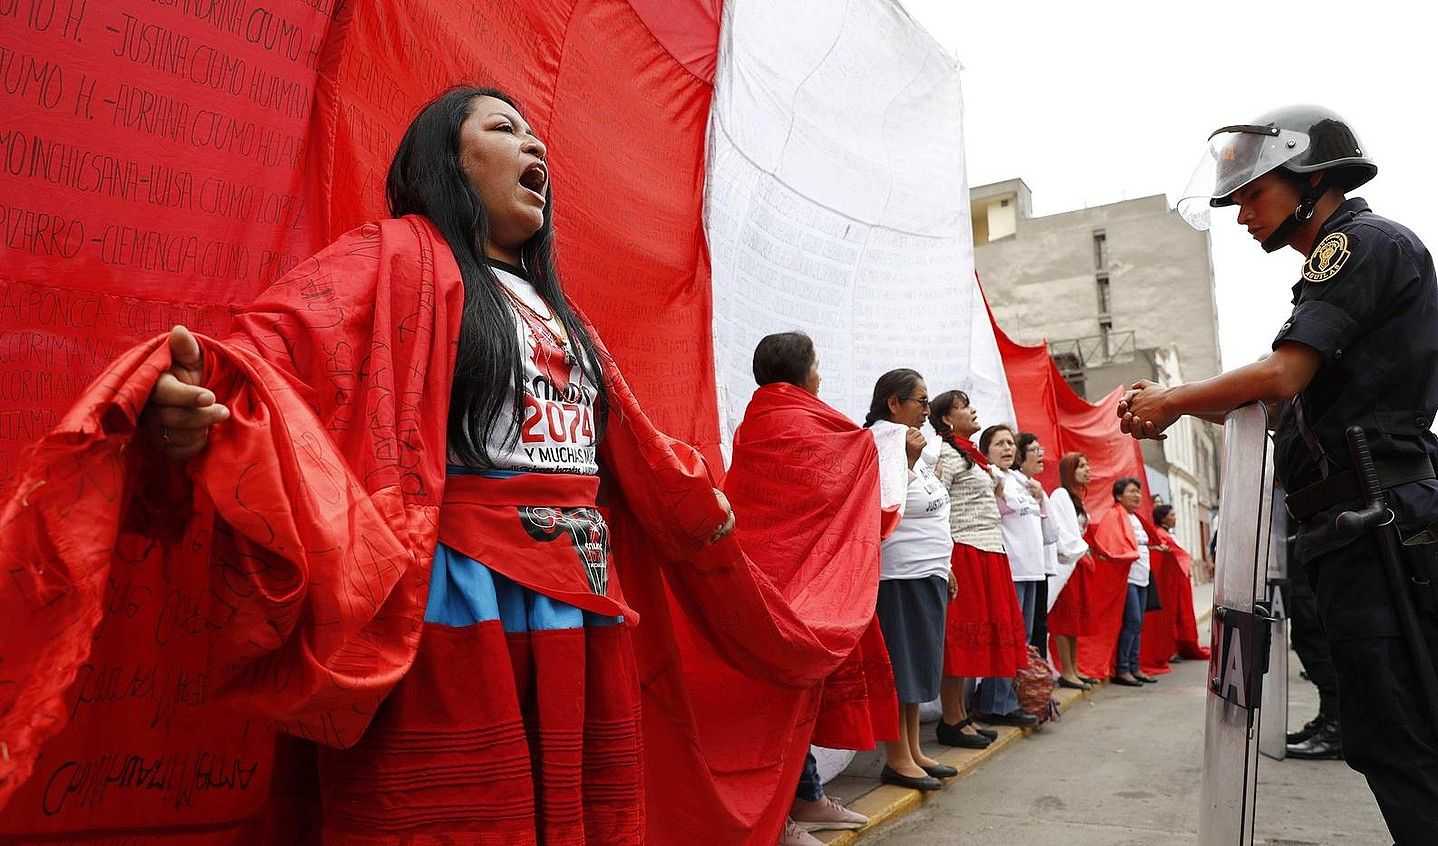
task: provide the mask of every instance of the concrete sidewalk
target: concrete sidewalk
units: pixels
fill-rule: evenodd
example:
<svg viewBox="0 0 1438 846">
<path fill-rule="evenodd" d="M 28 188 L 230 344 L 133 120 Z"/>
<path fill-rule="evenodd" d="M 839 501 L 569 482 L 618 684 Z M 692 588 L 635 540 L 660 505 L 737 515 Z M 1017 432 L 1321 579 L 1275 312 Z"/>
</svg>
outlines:
<svg viewBox="0 0 1438 846">
<path fill-rule="evenodd" d="M 831 846 L 845 846 L 864 841 L 867 836 L 922 807 L 926 803 L 943 795 L 945 791 L 930 793 L 879 783 L 879 775 L 883 763 L 881 754 L 877 751 L 859 754 L 844 772 L 825 785 L 825 792 L 870 819 L 869 825 L 858 831 L 815 832 L 814 837 Z M 1034 733 L 1083 731 L 1083 722 L 1064 718 L 1058 724 L 1031 729 L 995 726 L 1000 736 L 984 750 L 957 749 L 941 745 L 932 740 L 933 733 L 926 723 L 923 731 L 927 739 L 923 746 L 925 753 L 938 761 L 955 767 L 959 772 L 955 778 L 947 780 L 949 784 L 964 779 L 984 764 Z M 1092 698 L 1093 693 L 1057 688 L 1055 694 L 1063 715 L 1078 717 L 1086 708 L 1074 710 L 1074 706 Z M 1194 605 L 1201 627 L 1212 614 L 1212 582 L 1194 587 Z"/>
</svg>

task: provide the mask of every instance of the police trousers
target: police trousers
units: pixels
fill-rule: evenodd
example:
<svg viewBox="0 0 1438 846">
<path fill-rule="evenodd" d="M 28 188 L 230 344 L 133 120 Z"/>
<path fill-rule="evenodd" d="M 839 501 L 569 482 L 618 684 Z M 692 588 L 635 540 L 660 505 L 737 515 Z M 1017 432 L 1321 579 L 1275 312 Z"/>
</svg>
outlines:
<svg viewBox="0 0 1438 846">
<path fill-rule="evenodd" d="M 1397 618 L 1375 537 L 1367 535 L 1347 546 L 1316 556 L 1307 563 L 1338 680 L 1340 723 L 1344 754 L 1349 766 L 1365 776 L 1397 846 L 1434 843 L 1438 832 L 1438 726 L 1430 725 L 1415 665 Z M 1431 656 L 1438 656 L 1438 617 L 1429 610 L 1420 610 Z M 1405 556 L 1438 555 L 1438 546 L 1404 548 Z"/>
<path fill-rule="evenodd" d="M 1310 682 L 1317 688 L 1319 695 L 1319 717 L 1336 721 L 1339 715 L 1337 674 L 1332 661 L 1327 637 L 1319 615 L 1317 599 L 1309 580 L 1296 572 L 1290 580 L 1286 608 L 1290 622 L 1290 637 L 1293 648 Z"/>
</svg>

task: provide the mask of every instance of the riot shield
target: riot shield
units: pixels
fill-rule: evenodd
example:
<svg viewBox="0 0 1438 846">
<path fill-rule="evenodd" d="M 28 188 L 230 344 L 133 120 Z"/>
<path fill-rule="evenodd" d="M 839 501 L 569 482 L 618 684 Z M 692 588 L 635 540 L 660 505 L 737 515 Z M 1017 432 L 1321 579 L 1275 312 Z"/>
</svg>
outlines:
<svg viewBox="0 0 1438 846">
<path fill-rule="evenodd" d="M 1204 775 L 1201 792 L 1199 842 L 1205 846 L 1250 846 L 1253 842 L 1255 793 L 1257 769 L 1257 719 L 1269 628 L 1265 611 L 1267 564 L 1273 497 L 1273 466 L 1264 407 L 1255 403 L 1230 413 L 1226 419 L 1221 508 L 1218 520 L 1218 537 L 1204 751 Z"/>
<path fill-rule="evenodd" d="M 1262 690 L 1258 748 L 1261 753 L 1273 759 L 1282 760 L 1286 754 L 1288 695 L 1288 623 L 1284 598 L 1287 592 L 1288 574 L 1287 512 L 1283 503 L 1285 491 L 1275 485 L 1273 496 L 1271 526 L 1268 534 L 1267 595 L 1271 629 L 1269 655 Z"/>
</svg>

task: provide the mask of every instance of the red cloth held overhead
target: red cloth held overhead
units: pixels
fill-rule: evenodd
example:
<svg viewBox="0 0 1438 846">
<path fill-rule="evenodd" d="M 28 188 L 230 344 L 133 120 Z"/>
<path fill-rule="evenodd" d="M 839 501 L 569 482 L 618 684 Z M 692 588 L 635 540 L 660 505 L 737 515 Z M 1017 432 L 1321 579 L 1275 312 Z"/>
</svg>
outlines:
<svg viewBox="0 0 1438 846">
<path fill-rule="evenodd" d="M 1170 660 L 1175 654 L 1184 659 L 1205 660 L 1209 659 L 1209 648 L 1199 643 L 1191 577 L 1191 557 L 1166 529 L 1145 523 L 1150 538 L 1151 588 L 1159 591 L 1161 609 L 1145 614 L 1141 645 L 1140 661 L 1143 672 L 1149 674 L 1167 673 L 1171 670 Z M 1157 549 L 1162 545 L 1169 547 L 1167 552 Z"/>
<path fill-rule="evenodd" d="M 877 741 L 897 739 L 897 703 L 888 656 L 874 614 L 879 576 L 881 527 L 878 454 L 871 434 L 809 392 L 785 382 L 758 387 L 736 432 L 731 464 L 723 487 L 736 513 L 736 537 L 745 554 L 758 565 L 801 617 L 829 631 L 836 649 L 846 649 L 848 659 L 809 696 L 820 703 L 812 733 L 816 744 L 833 748 L 872 749 Z M 807 719 L 797 726 L 790 761 L 801 761 L 809 739 L 803 735 Z M 778 798 L 787 806 L 791 798 L 784 792 Z"/>
<path fill-rule="evenodd" d="M 222 342 L 204 339 L 207 385 L 232 411 L 231 419 L 213 429 L 207 450 L 175 474 L 134 437 L 138 413 L 169 356 L 162 337 L 135 348 L 113 364 L 37 447 L 0 519 L 0 564 L 13 588 L 0 593 L 0 734 L 9 756 L 0 761 L 0 833 L 7 842 L 105 837 L 214 846 L 260 842 L 305 842 L 295 821 L 321 818 L 302 805 L 307 774 L 293 763 L 314 755 L 289 740 L 277 771 L 276 731 L 334 748 L 354 745 L 416 659 L 445 483 L 448 394 L 463 294 L 458 270 L 445 242 L 422 217 L 365 225 L 301 264 L 237 318 L 237 334 Z M 834 624 L 797 613 L 731 537 L 710 546 L 706 539 L 724 518 L 700 454 L 654 430 L 605 352 L 612 410 L 600 460 L 616 487 L 610 505 L 618 595 L 643 618 L 633 630 L 635 676 L 641 686 L 646 794 L 646 843 L 774 842 L 784 818 L 774 807 L 785 750 L 754 730 L 793 717 L 799 700 L 842 662 L 868 609 L 832 605 Z M 457 686 L 483 683 L 483 667 L 465 667 L 444 677 Z M 726 707 L 771 702 L 747 714 Z"/>
<path fill-rule="evenodd" d="M 1076 658 L 1079 672 L 1086 677 L 1105 679 L 1113 675 L 1119 633 L 1122 627 L 1129 569 L 1138 556 L 1137 542 L 1126 509 L 1113 501 L 1097 520 L 1091 520 L 1087 537 L 1096 564 L 1088 585 L 1088 595 L 1091 614 L 1092 634 L 1078 637 Z"/>
</svg>

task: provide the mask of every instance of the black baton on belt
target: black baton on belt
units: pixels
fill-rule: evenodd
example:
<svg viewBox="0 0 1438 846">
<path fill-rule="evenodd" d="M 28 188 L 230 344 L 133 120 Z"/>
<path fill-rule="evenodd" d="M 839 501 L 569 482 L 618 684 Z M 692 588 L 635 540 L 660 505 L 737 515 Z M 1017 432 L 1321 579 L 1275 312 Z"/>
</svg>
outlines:
<svg viewBox="0 0 1438 846">
<path fill-rule="evenodd" d="M 1394 512 L 1388 503 L 1386 493 L 1380 485 L 1377 471 L 1362 427 L 1353 426 L 1347 430 L 1347 437 L 1365 507 L 1360 511 L 1347 511 L 1338 515 L 1336 522 L 1339 531 L 1355 536 L 1368 529 L 1375 529 L 1384 573 L 1392 594 L 1393 603 L 1427 707 L 1429 724 L 1438 727 L 1438 683 L 1427 642 L 1419 622 L 1402 559 Z"/>
</svg>

